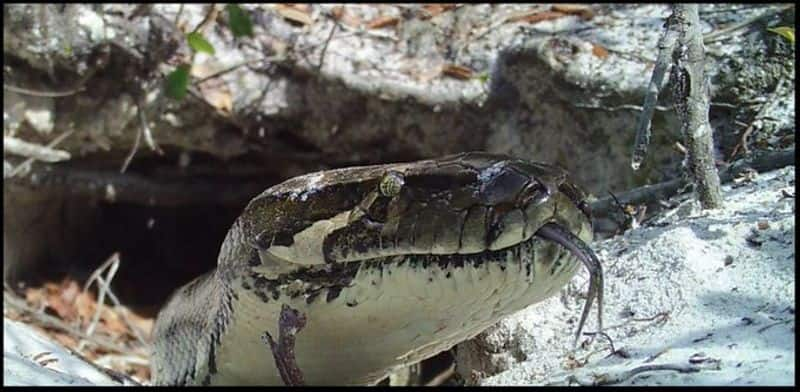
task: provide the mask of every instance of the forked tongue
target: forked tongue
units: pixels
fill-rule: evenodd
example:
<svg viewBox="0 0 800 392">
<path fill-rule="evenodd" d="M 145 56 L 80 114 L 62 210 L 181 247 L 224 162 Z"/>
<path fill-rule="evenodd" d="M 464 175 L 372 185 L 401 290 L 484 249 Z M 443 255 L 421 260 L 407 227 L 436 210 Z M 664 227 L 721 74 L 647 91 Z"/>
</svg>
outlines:
<svg viewBox="0 0 800 392">
<path fill-rule="evenodd" d="M 597 335 L 602 332 L 603 277 L 602 265 L 592 249 L 578 237 L 554 222 L 543 225 L 535 234 L 541 238 L 555 242 L 569 250 L 574 256 L 583 262 L 590 274 L 590 280 L 586 303 L 583 309 L 573 345 L 575 348 L 579 338 L 595 297 L 598 303 L 598 322 Z"/>
</svg>

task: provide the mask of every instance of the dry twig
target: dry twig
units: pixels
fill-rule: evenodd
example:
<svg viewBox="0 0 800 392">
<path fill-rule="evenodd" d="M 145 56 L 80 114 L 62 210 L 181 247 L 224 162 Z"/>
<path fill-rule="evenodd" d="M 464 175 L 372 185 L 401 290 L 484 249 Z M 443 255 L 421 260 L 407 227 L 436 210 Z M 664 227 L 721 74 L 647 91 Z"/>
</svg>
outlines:
<svg viewBox="0 0 800 392">
<path fill-rule="evenodd" d="M 145 104 L 145 95 L 143 92 L 142 96 L 137 103 L 138 116 L 140 120 L 141 124 L 141 131 L 143 134 L 146 143 L 150 149 L 160 155 L 163 155 L 163 152 L 160 148 L 156 143 L 152 135 L 151 129 L 149 126 L 144 109 L 146 105 Z"/>
<path fill-rule="evenodd" d="M 719 370 L 719 362 L 704 365 L 686 364 L 681 364 L 677 363 L 673 364 L 642 365 L 627 371 L 616 373 L 606 373 L 598 375 L 592 375 L 592 380 L 580 379 L 574 375 L 570 375 L 566 380 L 566 385 L 576 384 L 582 386 L 594 386 L 618 384 L 631 379 L 636 376 L 644 372 L 661 371 L 676 371 L 680 373 L 695 373 L 704 370 Z"/>
<path fill-rule="evenodd" d="M 759 172 L 763 172 L 778 169 L 794 163 L 795 152 L 793 148 L 782 151 L 765 151 L 749 156 L 745 160 L 738 161 L 723 169 L 720 175 L 720 182 L 725 183 L 730 182 L 745 168 L 751 167 Z M 617 195 L 619 202 L 626 204 L 638 204 L 652 202 L 660 199 L 665 200 L 680 192 L 681 188 L 690 183 L 683 178 L 679 178 L 652 185 L 647 185 L 624 192 Z M 612 197 L 604 197 L 591 203 L 591 209 L 598 216 L 605 214 L 615 205 Z"/>
<path fill-rule="evenodd" d="M 322 69 L 324 63 L 325 57 L 326 52 L 329 44 L 332 39 L 335 32 L 339 24 L 337 20 L 331 17 L 330 19 L 333 21 L 333 25 L 329 34 L 325 42 L 320 54 L 320 59 L 317 68 L 318 71 Z"/>
<path fill-rule="evenodd" d="M 209 7 L 209 9 L 204 18 L 195 28 L 192 32 L 203 32 L 208 25 L 214 20 L 215 20 L 219 12 L 219 8 L 213 2 Z"/>
<path fill-rule="evenodd" d="M 651 132 L 650 128 L 654 109 L 655 109 L 659 93 L 664 86 L 664 76 L 667 70 L 670 66 L 670 55 L 674 52 L 678 37 L 677 31 L 667 27 L 659 40 L 658 45 L 659 51 L 653 72 L 644 101 L 642 113 L 639 115 L 635 129 L 635 135 L 634 149 L 631 162 L 631 166 L 634 170 L 638 170 L 645 157 L 650 140 Z M 666 25 L 670 26 L 670 20 L 669 18 Z"/>
<path fill-rule="evenodd" d="M 144 136 L 146 144 L 151 148 L 151 150 L 161 155 L 163 152 L 154 141 L 151 130 L 148 124 L 144 109 L 145 93 L 142 91 L 142 97 L 137 102 L 137 112 L 140 122 L 140 127 L 134 140 L 134 143 L 129 153 L 124 160 L 119 172 L 124 174 L 139 148 L 142 136 Z"/>
<path fill-rule="evenodd" d="M 178 10 L 175 15 L 175 16 L 173 24 L 176 26 L 177 26 L 181 16 L 184 9 L 184 3 L 180 3 Z"/>
<path fill-rule="evenodd" d="M 7 177 L 13 177 L 27 168 L 36 159 L 33 157 L 27 159 L 20 164 L 16 168 L 12 169 Z M 46 148 L 52 149 L 59 144 L 74 132 L 73 130 L 68 130 L 57 137 L 46 146 Z"/>
<path fill-rule="evenodd" d="M 281 55 L 269 56 L 271 57 L 262 58 L 254 60 L 249 60 L 241 62 L 232 66 L 209 75 L 197 80 L 198 81 L 193 82 L 193 86 L 198 86 L 209 80 L 222 76 L 226 74 L 234 71 L 244 66 L 255 65 L 257 64 L 282 60 L 285 57 Z"/>
<path fill-rule="evenodd" d="M 794 318 L 788 318 L 790 319 L 781 320 L 767 325 L 757 330 L 760 333 L 772 327 L 782 324 L 786 324 L 794 321 Z"/>
<path fill-rule="evenodd" d="M 87 282 L 84 286 L 83 290 L 84 294 L 88 289 L 89 285 L 96 280 L 100 279 L 100 276 L 104 270 L 108 270 L 106 277 L 109 283 L 113 278 L 117 271 L 119 266 L 119 260 L 118 253 L 114 253 L 111 257 L 93 272 Z M 96 310 L 91 321 L 86 330 L 86 335 L 92 336 L 99 321 L 108 287 L 107 285 L 97 285 L 99 286 Z M 78 351 L 82 350 L 84 346 L 83 340 L 78 347 Z"/>
<path fill-rule="evenodd" d="M 53 98 L 64 97 L 74 95 L 81 92 L 85 90 L 85 86 L 79 86 L 78 88 L 62 91 L 49 91 L 35 90 L 14 86 L 4 83 L 4 89 L 8 91 L 14 92 L 20 94 L 31 96 L 42 97 L 48 97 Z"/>
<path fill-rule="evenodd" d="M 85 294 L 92 282 L 97 282 L 98 288 L 98 293 L 97 310 L 94 317 L 99 318 L 100 310 L 104 303 L 104 295 L 107 294 L 111 300 L 114 306 L 120 309 L 124 307 L 110 288 L 110 283 L 117 271 L 120 263 L 119 253 L 115 252 L 112 256 L 92 273 L 84 286 L 83 291 Z M 125 311 L 118 312 L 122 317 L 124 322 L 133 333 L 137 340 L 141 343 L 143 347 L 149 346 L 144 338 L 142 333 L 136 325 L 130 320 Z M 105 279 L 101 276 L 103 269 L 108 271 Z M 90 332 L 87 328 L 87 334 L 90 335 L 94 332 Z"/>
<path fill-rule="evenodd" d="M 4 136 L 3 140 L 4 148 L 4 152 L 7 153 L 23 156 L 27 158 L 31 158 L 47 162 L 57 162 L 67 160 L 71 157 L 69 152 L 55 149 L 37 144 L 28 142 L 24 140 L 16 138 L 12 136 Z"/>
</svg>

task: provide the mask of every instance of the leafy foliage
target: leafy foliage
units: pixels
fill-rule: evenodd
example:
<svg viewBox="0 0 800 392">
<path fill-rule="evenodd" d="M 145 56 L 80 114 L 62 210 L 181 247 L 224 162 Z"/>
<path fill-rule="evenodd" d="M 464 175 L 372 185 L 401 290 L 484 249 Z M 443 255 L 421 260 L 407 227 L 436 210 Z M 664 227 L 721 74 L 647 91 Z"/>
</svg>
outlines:
<svg viewBox="0 0 800 392">
<path fill-rule="evenodd" d="M 178 100 L 184 98 L 187 92 L 189 79 L 189 75 L 191 67 L 189 64 L 183 64 L 179 66 L 166 77 L 166 93 L 168 96 Z"/>
<path fill-rule="evenodd" d="M 213 46 L 205 39 L 201 33 L 197 32 L 192 32 L 187 35 L 187 40 L 190 47 L 197 52 L 204 52 L 214 56 L 215 50 Z"/>
<path fill-rule="evenodd" d="M 768 27 L 768 31 L 775 33 L 783 37 L 787 40 L 793 45 L 795 41 L 795 34 L 794 27 L 780 26 L 781 27 L 769 28 Z"/>
<path fill-rule="evenodd" d="M 234 37 L 249 36 L 253 36 L 253 27 L 249 16 L 245 10 L 235 4 L 227 4 L 226 8 L 228 12 L 229 20 L 229 25 Z"/>
</svg>

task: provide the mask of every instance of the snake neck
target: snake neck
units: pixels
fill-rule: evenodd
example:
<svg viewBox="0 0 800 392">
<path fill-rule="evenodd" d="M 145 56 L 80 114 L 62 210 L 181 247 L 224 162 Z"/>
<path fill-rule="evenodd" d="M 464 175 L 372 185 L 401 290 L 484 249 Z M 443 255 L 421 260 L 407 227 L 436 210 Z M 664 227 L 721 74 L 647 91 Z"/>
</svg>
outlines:
<svg viewBox="0 0 800 392">
<path fill-rule="evenodd" d="M 153 336 L 162 337 L 154 340 L 152 353 L 153 373 L 152 379 L 154 385 L 207 385 L 211 383 L 211 378 L 217 371 L 217 354 L 221 338 L 233 320 L 233 303 L 238 296 L 225 281 L 218 276 L 218 271 L 213 271 L 197 278 L 179 289 L 168 299 L 166 304 L 160 311 L 153 328 Z M 171 320 L 168 323 L 161 320 Z"/>
</svg>

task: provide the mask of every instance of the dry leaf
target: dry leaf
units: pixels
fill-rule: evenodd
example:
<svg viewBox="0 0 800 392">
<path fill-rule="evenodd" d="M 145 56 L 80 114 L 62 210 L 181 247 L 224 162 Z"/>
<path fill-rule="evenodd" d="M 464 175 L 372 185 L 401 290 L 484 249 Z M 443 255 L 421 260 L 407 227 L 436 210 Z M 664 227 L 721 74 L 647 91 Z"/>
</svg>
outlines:
<svg viewBox="0 0 800 392">
<path fill-rule="evenodd" d="M 73 303 L 78 295 L 82 292 L 81 288 L 75 280 L 64 280 L 62 284 L 60 296 L 63 301 L 69 303 Z"/>
<path fill-rule="evenodd" d="M 337 20 L 341 19 L 345 12 L 344 6 L 339 5 L 337 6 L 332 7 L 330 12 L 332 17 Z"/>
<path fill-rule="evenodd" d="M 453 64 L 447 64 L 442 67 L 442 73 L 448 76 L 458 79 L 463 80 L 467 80 L 471 79 L 473 74 L 472 70 L 466 67 Z"/>
<path fill-rule="evenodd" d="M 102 314 L 102 318 L 105 329 L 111 336 L 120 336 L 131 333 L 128 327 L 124 322 L 121 316 L 113 309 L 105 308 Z"/>
<path fill-rule="evenodd" d="M 25 299 L 28 304 L 38 309 L 43 302 L 44 298 L 44 288 L 29 288 L 31 287 L 25 289 Z"/>
<path fill-rule="evenodd" d="M 609 54 L 608 50 L 603 47 L 603 46 L 597 44 L 593 44 L 592 53 L 597 57 L 601 59 L 603 59 L 607 58 Z"/>
<path fill-rule="evenodd" d="M 83 352 L 82 355 L 89 360 L 94 362 L 95 361 L 99 358 L 99 356 L 93 345 L 89 345 Z"/>
<path fill-rule="evenodd" d="M 548 20 L 556 19 L 568 15 L 562 12 L 550 11 L 542 11 L 529 14 L 512 17 L 508 21 L 513 23 L 516 22 L 526 22 L 532 24 Z"/>
<path fill-rule="evenodd" d="M 590 6 L 582 4 L 556 4 L 551 7 L 552 11 L 560 12 L 566 14 L 577 15 L 584 19 L 591 19 L 594 15 L 592 10 Z"/>
<path fill-rule="evenodd" d="M 307 3 L 286 3 L 285 6 L 289 7 L 294 8 L 307 14 L 311 14 L 311 5 Z"/>
<path fill-rule="evenodd" d="M 421 7 L 425 12 L 422 13 L 421 18 L 424 19 L 428 19 L 436 16 L 442 13 L 450 10 L 455 9 L 456 5 L 454 4 L 428 4 Z"/>
<path fill-rule="evenodd" d="M 399 23 L 399 18 L 390 16 L 380 16 L 368 22 L 367 27 L 371 29 L 375 29 L 394 26 Z"/>
<path fill-rule="evenodd" d="M 359 16 L 351 14 L 347 10 L 344 6 L 337 6 L 332 9 L 332 16 L 339 21 L 344 24 L 350 27 L 356 28 L 360 28 L 362 21 Z"/>
<path fill-rule="evenodd" d="M 73 348 L 77 348 L 78 342 L 76 338 L 65 333 L 59 332 L 50 332 L 48 335 L 62 345 L 66 347 Z"/>
<path fill-rule="evenodd" d="M 206 80 L 202 83 L 196 85 L 201 94 L 207 103 L 219 110 L 224 114 L 228 114 L 232 113 L 233 105 L 232 93 L 228 85 L 222 77 L 217 77 Z M 219 71 L 215 68 L 210 68 L 201 64 L 192 67 L 192 76 L 200 80 L 204 79 L 210 75 Z M 279 41 L 272 41 L 273 48 L 277 54 L 281 50 Z"/>
<path fill-rule="evenodd" d="M 202 91 L 202 94 L 205 100 L 212 106 L 226 114 L 232 114 L 233 102 L 231 91 L 225 86 L 220 86 L 222 87 Z"/>
<path fill-rule="evenodd" d="M 443 70 L 443 66 L 432 66 L 430 67 L 426 67 L 420 70 L 413 68 L 402 71 L 406 74 L 410 76 L 415 78 L 418 82 L 426 84 L 432 80 L 438 78 L 442 74 Z"/>
<path fill-rule="evenodd" d="M 155 319 L 154 317 L 144 317 L 140 316 L 136 313 L 126 310 L 127 315 L 129 320 L 132 325 L 140 330 L 145 336 L 149 335 L 152 329 Z"/>
<path fill-rule="evenodd" d="M 311 25 L 313 21 L 310 15 L 310 10 L 304 10 L 294 6 L 285 4 L 280 4 L 276 6 L 276 11 L 285 19 L 289 21 L 304 25 Z"/>
<path fill-rule="evenodd" d="M 75 280 L 65 279 L 59 284 L 46 284 L 46 300 L 47 304 L 62 320 L 69 321 L 75 320 L 78 314 L 74 304 L 74 299 L 80 291 L 80 288 Z"/>
<path fill-rule="evenodd" d="M 82 324 L 87 323 L 92 319 L 94 313 L 97 306 L 96 301 L 93 295 L 87 292 L 86 293 L 82 293 L 77 296 L 75 300 L 75 306 L 79 320 L 81 320 Z"/>
<path fill-rule="evenodd" d="M 125 372 L 130 376 L 136 377 L 140 380 L 150 380 L 150 368 L 151 367 L 137 364 L 130 364 L 127 366 L 131 367 Z"/>
</svg>

